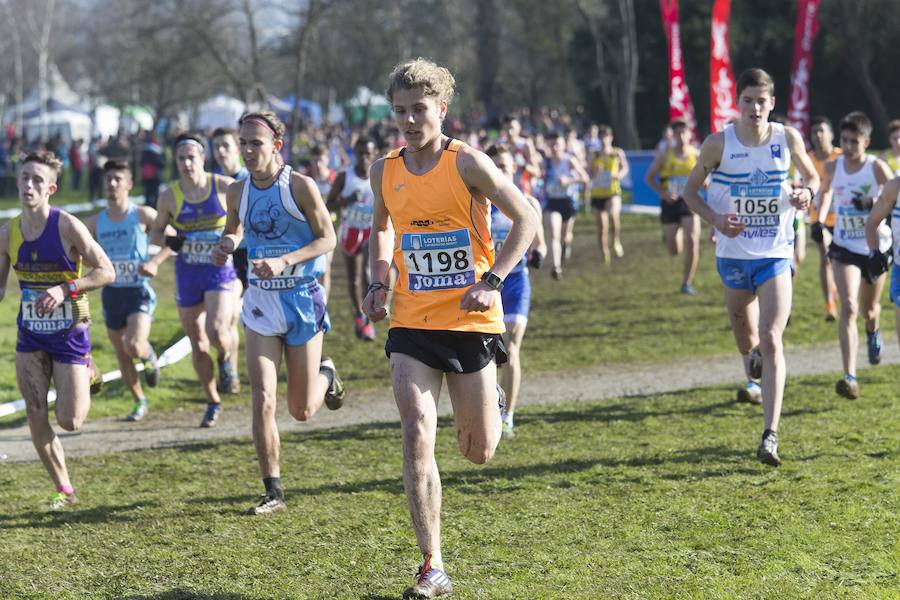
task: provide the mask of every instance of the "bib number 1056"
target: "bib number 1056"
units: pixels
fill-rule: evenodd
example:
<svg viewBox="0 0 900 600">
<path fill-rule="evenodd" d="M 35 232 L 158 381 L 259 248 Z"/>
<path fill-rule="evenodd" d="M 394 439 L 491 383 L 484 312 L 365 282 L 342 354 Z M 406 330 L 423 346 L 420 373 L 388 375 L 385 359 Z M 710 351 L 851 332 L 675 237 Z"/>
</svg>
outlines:
<svg viewBox="0 0 900 600">
<path fill-rule="evenodd" d="M 774 215 L 779 213 L 779 198 L 737 197 L 739 198 L 732 198 L 732 201 L 735 213 L 742 215 Z"/>
</svg>

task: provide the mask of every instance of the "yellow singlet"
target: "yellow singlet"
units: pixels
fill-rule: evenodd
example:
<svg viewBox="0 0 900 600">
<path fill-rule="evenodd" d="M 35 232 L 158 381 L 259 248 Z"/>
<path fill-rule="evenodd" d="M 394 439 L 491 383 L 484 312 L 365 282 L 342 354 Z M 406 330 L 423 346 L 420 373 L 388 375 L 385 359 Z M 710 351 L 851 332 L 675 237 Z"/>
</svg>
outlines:
<svg viewBox="0 0 900 600">
<path fill-rule="evenodd" d="M 598 154 L 593 158 L 592 167 L 594 174 L 591 181 L 591 198 L 609 198 L 621 194 L 621 187 L 618 175 L 620 168 L 618 148 L 613 148 L 612 154 L 602 155 Z"/>
<path fill-rule="evenodd" d="M 494 258 L 489 224 L 490 205 L 476 200 L 462 179 L 457 167 L 458 149 L 463 146 L 461 141 L 450 139 L 444 147 L 435 166 L 424 175 L 414 175 L 406 169 L 403 154 L 405 149 L 394 150 L 385 158 L 382 185 L 384 202 L 395 230 L 394 261 L 400 271 L 393 299 L 391 326 L 416 329 L 500 333 L 504 331 L 502 306 L 499 301 L 486 312 L 468 312 L 460 309 L 460 302 L 467 289 L 479 281 L 482 274 L 491 268 Z"/>
<path fill-rule="evenodd" d="M 682 158 L 677 156 L 674 147 L 667 150 L 666 157 L 660 170 L 660 178 L 664 188 L 680 197 L 682 196 L 686 181 L 697 161 L 698 150 L 693 146 L 686 146 L 684 149 L 685 156 Z"/>
</svg>

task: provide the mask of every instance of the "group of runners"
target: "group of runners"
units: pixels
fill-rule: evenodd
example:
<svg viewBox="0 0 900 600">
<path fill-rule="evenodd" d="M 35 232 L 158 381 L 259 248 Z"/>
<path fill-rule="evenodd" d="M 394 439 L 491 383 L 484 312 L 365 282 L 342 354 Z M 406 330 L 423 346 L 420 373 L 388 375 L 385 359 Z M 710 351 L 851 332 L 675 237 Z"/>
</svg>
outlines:
<svg viewBox="0 0 900 600">
<path fill-rule="evenodd" d="M 272 112 L 252 112 L 241 117 L 238 130 L 217 130 L 211 140 L 220 173 L 205 171 L 207 140 L 194 133 L 180 134 L 173 147 L 179 177 L 159 198 L 157 209 L 130 204 L 131 172 L 128 163 L 110 160 L 104 167 L 107 207 L 83 222 L 50 204 L 61 166 L 51 154 L 27 155 L 17 180 L 23 212 L 0 229 L 0 300 L 12 266 L 22 289 L 15 365 L 34 445 L 56 488 L 51 509 L 77 503 L 60 442 L 49 422 L 48 390 L 52 379 L 57 390 L 56 419 L 62 429 L 76 431 L 84 422 L 99 375 L 90 357 L 88 292 L 102 287 L 103 315 L 126 384 L 136 401 L 128 420 L 143 419 L 149 406 L 134 363 L 143 364 L 144 384 L 154 388 L 160 379 L 159 358 L 148 340 L 156 297 L 150 283 L 162 263 L 175 255 L 175 299 L 207 405 L 200 426 L 214 427 L 221 412 L 221 393 L 238 393 L 238 323 L 243 323 L 246 366 L 252 397 L 252 430 L 264 493 L 246 514 L 265 515 L 287 510 L 280 469 L 276 402 L 280 365 L 285 362 L 287 406 L 293 419 L 307 421 L 322 407 L 340 409 L 346 393 L 333 361 L 322 355 L 324 333 L 331 328 L 327 307 L 329 263 L 336 247 L 345 255 L 356 336 L 373 340 L 375 323 L 391 317 L 385 347 L 402 428 L 404 489 L 423 562 L 404 598 L 432 598 L 452 591 L 441 550 L 441 481 L 434 454 L 439 396 L 446 379 L 460 453 L 477 465 L 492 459 L 501 438 L 512 438 L 521 376 L 519 353 L 528 320 L 531 291 L 529 274 L 549 253 L 552 277 L 559 279 L 568 253 L 579 195 L 587 192 L 597 216 L 602 261 L 623 255 L 619 223 L 622 184 L 630 168 L 609 127 L 597 127 L 582 157 L 565 136 L 548 138 L 549 155 L 543 161 L 514 118 L 506 121 L 502 138 L 482 152 L 441 132 L 456 84 L 448 69 L 421 58 L 396 66 L 386 92 L 405 145 L 376 160 L 376 146 L 364 136 L 355 141 L 353 165 L 334 179 L 316 155 L 308 177 L 282 160 L 285 126 Z M 865 316 L 870 362 L 880 361 L 879 298 L 893 254 L 900 249 L 900 182 L 886 162 L 866 155 L 872 127 L 865 115 L 853 112 L 839 123 L 841 156 L 835 156 L 830 122 L 815 121 L 809 155 L 797 130 L 768 120 L 775 103 L 773 79 L 759 68 L 744 72 L 737 82 L 739 118 L 694 150 L 686 124 L 677 122 L 646 176 L 660 196 L 665 240 L 670 251 L 686 254 L 681 291 L 691 295 L 699 252 L 700 218 L 714 227 L 718 270 L 726 290 L 726 307 L 748 382 L 737 397 L 763 405 L 764 427 L 756 457 L 765 464 L 779 466 L 777 434 L 786 376 L 782 335 L 791 311 L 797 215 L 812 207 L 812 238 L 820 244 L 826 315 L 838 319 L 845 374 L 836 391 L 850 399 L 859 395 L 855 361 L 857 312 Z M 900 303 L 900 276 L 895 268 L 890 296 Z M 342 213 L 336 234 L 332 210 Z"/>
</svg>

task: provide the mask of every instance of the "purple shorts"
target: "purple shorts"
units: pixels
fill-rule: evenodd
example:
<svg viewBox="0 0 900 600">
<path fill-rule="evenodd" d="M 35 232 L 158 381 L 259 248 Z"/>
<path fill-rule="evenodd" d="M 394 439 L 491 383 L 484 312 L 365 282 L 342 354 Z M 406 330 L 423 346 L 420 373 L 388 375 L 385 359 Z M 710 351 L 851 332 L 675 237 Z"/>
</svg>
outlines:
<svg viewBox="0 0 900 600">
<path fill-rule="evenodd" d="M 176 306 L 181 307 L 191 307 L 204 303 L 204 294 L 209 291 L 223 291 L 232 290 L 233 282 L 237 277 L 234 267 L 230 264 L 223 267 L 217 267 L 213 265 L 192 265 L 176 262 L 175 268 L 176 290 Z"/>
<path fill-rule="evenodd" d="M 89 364 L 91 356 L 91 347 L 88 324 L 80 324 L 70 330 L 50 335 L 39 335 L 20 327 L 18 333 L 16 348 L 17 353 L 45 352 L 49 354 L 53 362 L 72 364 Z"/>
</svg>

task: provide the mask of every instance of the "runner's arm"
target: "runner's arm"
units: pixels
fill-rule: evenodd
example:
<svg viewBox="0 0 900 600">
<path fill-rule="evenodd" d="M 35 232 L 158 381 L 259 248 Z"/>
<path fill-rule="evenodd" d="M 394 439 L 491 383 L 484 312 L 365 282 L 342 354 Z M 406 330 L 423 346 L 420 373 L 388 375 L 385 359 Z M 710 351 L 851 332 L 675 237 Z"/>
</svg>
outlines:
<svg viewBox="0 0 900 600">
<path fill-rule="evenodd" d="M 460 175 L 469 188 L 490 199 L 513 223 L 508 235 L 490 270 L 504 279 L 516 264 L 532 242 L 539 224 L 539 218 L 510 178 L 504 175 L 487 155 L 475 150 L 465 148 L 458 153 L 457 162 Z M 485 284 L 477 282 L 475 287 Z"/>
<path fill-rule="evenodd" d="M 223 235 L 212 251 L 212 261 L 215 266 L 224 266 L 228 258 L 238 247 L 243 237 L 243 230 L 239 215 L 239 208 L 243 189 L 244 181 L 234 181 L 228 188 L 226 192 L 226 222 L 223 229 Z"/>
<path fill-rule="evenodd" d="M 333 211 L 341 207 L 339 202 L 341 193 L 342 193 L 345 181 L 345 171 L 341 171 L 336 177 L 329 191 L 326 202 L 328 209 Z"/>
<path fill-rule="evenodd" d="M 586 185 L 590 182 L 590 178 L 581 162 L 579 158 L 573 156 L 570 163 L 576 175 L 575 179 L 579 182 Z"/>
<path fill-rule="evenodd" d="M 83 222 L 92 237 L 96 238 L 96 231 L 97 213 L 84 219 Z"/>
<path fill-rule="evenodd" d="M 115 280 L 115 270 L 110 260 L 97 241 L 93 238 L 85 225 L 75 217 L 63 212 L 61 216 L 60 235 L 64 245 L 73 248 L 83 259 L 85 263 L 91 267 L 91 271 L 74 282 L 79 292 L 86 292 L 101 288 Z"/>
<path fill-rule="evenodd" d="M 387 315 L 386 303 L 388 290 L 387 285 L 395 240 L 395 233 L 385 205 L 382 190 L 382 182 L 384 166 L 384 158 L 376 160 L 370 169 L 370 184 L 374 195 L 373 210 L 373 224 L 369 242 L 369 249 L 371 282 L 363 303 L 362 309 L 372 321 L 378 321 L 384 319 Z"/>
<path fill-rule="evenodd" d="M 174 196 L 171 189 L 167 189 L 159 195 L 157 204 L 158 208 L 155 218 L 149 229 L 150 238 L 150 242 L 161 247 L 165 246 L 166 229 L 174 212 Z"/>
<path fill-rule="evenodd" d="M 889 181 L 894 178 L 895 175 L 886 162 L 880 159 L 875 159 L 873 166 L 875 178 L 879 186 L 884 186 Z"/>
<path fill-rule="evenodd" d="M 832 189 L 832 185 L 835 169 L 836 161 L 828 161 L 824 167 L 824 175 L 820 189 L 819 196 L 819 204 L 817 218 L 818 224 L 824 224 L 831 207 L 832 197 L 833 193 Z"/>
<path fill-rule="evenodd" d="M 534 197 L 526 193 L 525 197 L 527 201 L 535 211 L 538 219 L 538 225 L 536 229 L 536 233 L 533 241 L 530 247 L 530 250 L 537 250 L 542 256 L 546 256 L 547 252 L 547 248 L 545 240 L 543 227 L 541 226 L 540 221 L 542 214 L 542 208 L 540 202 Z"/>
<path fill-rule="evenodd" d="M 867 218 L 865 228 L 866 240 L 870 250 L 878 252 L 880 249 L 878 230 L 882 222 L 891 214 L 900 193 L 900 178 L 893 178 L 884 185 L 880 195 Z"/>
<path fill-rule="evenodd" d="M 785 133 L 791 154 L 792 163 L 796 168 L 802 179 L 803 188 L 794 188 L 791 195 L 791 203 L 799 210 L 807 210 L 814 199 L 820 187 L 821 183 L 815 167 L 806 150 L 802 135 L 795 129 L 791 127 L 785 127 Z"/>
<path fill-rule="evenodd" d="M 617 179 L 621 182 L 629 175 L 630 171 L 630 166 L 626 154 L 624 150 L 618 147 L 617 152 L 619 157 L 620 165 L 619 171 L 617 175 Z"/>
<path fill-rule="evenodd" d="M 665 153 L 657 153 L 654 159 L 645 175 L 645 181 L 649 187 L 657 193 L 661 197 L 667 196 L 667 191 L 662 187 L 661 182 L 658 176 L 660 172 L 665 155 Z"/>
<path fill-rule="evenodd" d="M 745 225 L 739 221 L 736 214 L 720 214 L 713 210 L 703 199 L 699 194 L 699 190 L 704 184 L 707 178 L 720 164 L 724 146 L 724 137 L 721 132 L 707 137 L 700 149 L 698 160 L 687 179 L 682 196 L 689 208 L 714 227 L 728 237 L 735 237 L 743 231 Z"/>
<path fill-rule="evenodd" d="M 9 255 L 9 221 L 0 228 L 0 302 L 5 298 L 6 288 L 8 281 L 8 277 L 11 265 L 11 259 Z"/>
</svg>

